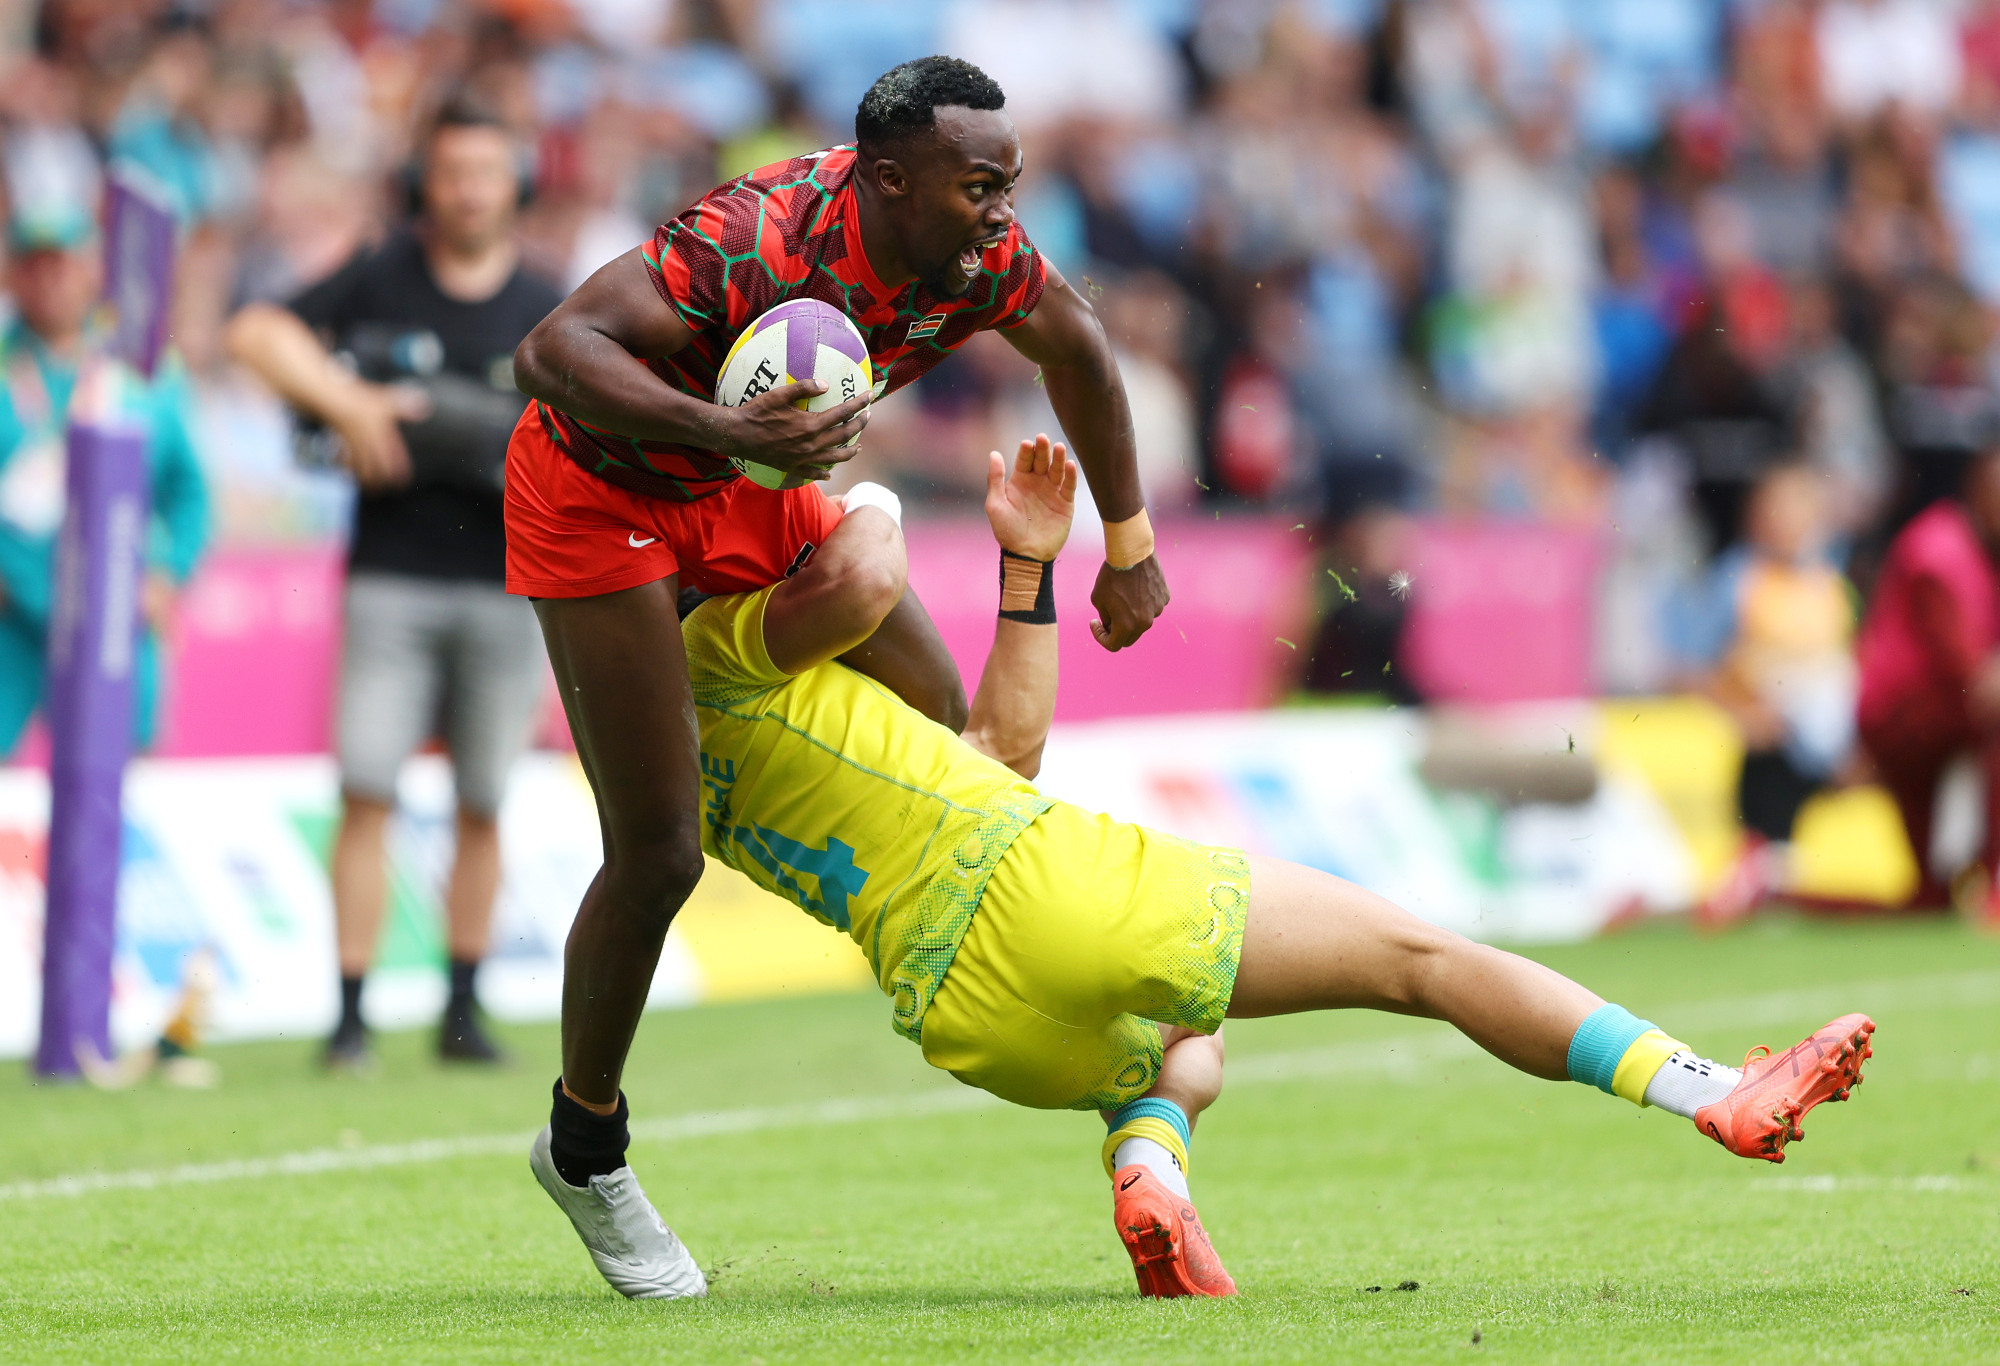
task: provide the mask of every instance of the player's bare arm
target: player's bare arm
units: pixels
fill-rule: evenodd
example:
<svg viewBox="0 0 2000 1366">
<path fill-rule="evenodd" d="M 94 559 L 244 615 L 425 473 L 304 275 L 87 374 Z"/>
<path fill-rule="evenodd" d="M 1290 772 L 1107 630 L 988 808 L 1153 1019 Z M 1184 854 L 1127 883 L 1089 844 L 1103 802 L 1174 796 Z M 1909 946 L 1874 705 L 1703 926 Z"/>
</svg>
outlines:
<svg viewBox="0 0 2000 1366">
<path fill-rule="evenodd" d="M 789 471 L 807 466 L 832 466 L 852 457 L 856 448 L 839 448 L 866 427 L 868 400 L 865 395 L 819 413 L 808 413 L 792 405 L 825 391 L 817 380 L 780 386 L 740 407 L 726 408 L 678 390 L 651 372 L 645 361 L 674 354 L 694 340 L 690 328 L 659 295 L 648 276 L 642 252 L 637 247 L 599 269 L 532 331 L 515 354 L 515 379 L 521 391 L 599 429 L 640 439 L 681 443 Z"/>
<path fill-rule="evenodd" d="M 1000 616 L 963 737 L 970 746 L 1032 779 L 1038 772 L 1053 713 L 1058 677 L 1055 621 L 1034 621 L 1031 607 Z M 1022 442 L 1011 464 L 997 451 L 991 453 L 985 510 L 1000 548 L 1015 558 L 1003 562 L 1003 609 L 1009 597 L 1022 602 L 1040 589 L 1039 578 L 1031 588 L 1027 578 L 1054 573 L 1054 561 L 1067 539 L 1073 519 L 1078 471 L 1064 444 L 1040 435 Z"/>
<path fill-rule="evenodd" d="M 941 296 L 962 295 L 978 276 L 984 251 L 1005 237 L 1014 221 L 1013 193 L 1024 166 L 1018 136 L 1004 109 L 937 108 L 931 136 L 899 140 L 873 159 L 856 181 L 863 209 L 863 248 L 885 283 L 894 286 L 916 278 Z M 1092 307 L 1049 267 L 1042 295 L 1026 319 L 1003 333 L 1019 352 L 1041 366 L 1051 401 L 1106 524 L 1125 522 L 1144 513 L 1129 406 L 1109 343 Z M 1092 596 L 1101 618 L 1092 631 L 1101 644 L 1114 651 L 1132 643 L 1150 627 L 1169 600 L 1164 576 L 1156 557 L 1147 552 L 1131 563 L 1101 571 Z"/>
<path fill-rule="evenodd" d="M 1128 401 L 1110 344 L 1091 304 L 1050 266 L 1043 296 L 1026 321 L 1004 334 L 1017 351 L 1040 366 L 1051 405 L 1070 441 L 1106 526 L 1129 521 L 1146 511 L 1137 472 L 1135 439 Z M 1165 608 L 1170 596 L 1157 556 L 1150 554 L 1123 569 L 1110 560 L 1100 569 L 1091 599 L 1100 616 L 1091 629 L 1099 643 L 1114 651 L 1136 642 Z"/>
</svg>

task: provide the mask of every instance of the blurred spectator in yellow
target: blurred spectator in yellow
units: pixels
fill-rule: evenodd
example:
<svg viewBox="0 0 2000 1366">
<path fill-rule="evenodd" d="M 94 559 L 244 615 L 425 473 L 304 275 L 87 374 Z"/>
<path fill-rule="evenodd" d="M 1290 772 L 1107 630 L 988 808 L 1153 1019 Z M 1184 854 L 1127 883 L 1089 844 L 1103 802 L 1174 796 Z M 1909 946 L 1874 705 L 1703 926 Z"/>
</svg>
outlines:
<svg viewBox="0 0 2000 1366">
<path fill-rule="evenodd" d="M 1736 863 L 1698 912 L 1707 923 L 1728 923 L 1788 885 L 1790 844 L 1797 815 L 1809 797 L 1832 782 L 1852 749 L 1856 677 L 1851 646 L 1854 612 L 1847 583 L 1828 557 L 1832 526 L 1822 475 L 1802 462 L 1786 461 L 1763 472 L 1749 493 L 1742 540 L 1722 555 L 1700 587 L 1675 603 L 1673 630 L 1690 687 L 1710 697 L 1728 713 L 1741 735 L 1745 752 L 1736 795 L 1746 840 Z"/>
</svg>

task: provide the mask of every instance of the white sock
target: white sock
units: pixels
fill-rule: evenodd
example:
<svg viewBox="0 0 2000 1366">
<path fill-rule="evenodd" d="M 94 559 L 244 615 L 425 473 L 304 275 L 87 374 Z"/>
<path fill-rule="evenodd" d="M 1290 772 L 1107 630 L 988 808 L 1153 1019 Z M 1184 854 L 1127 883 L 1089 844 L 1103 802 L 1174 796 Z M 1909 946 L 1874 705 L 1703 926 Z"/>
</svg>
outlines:
<svg viewBox="0 0 2000 1366">
<path fill-rule="evenodd" d="M 1185 1174 L 1172 1153 L 1162 1145 L 1153 1140 L 1141 1137 L 1131 1137 L 1123 1140 L 1114 1152 L 1113 1165 L 1116 1171 L 1136 1164 L 1144 1167 L 1182 1199 L 1190 1199 L 1190 1193 Z"/>
<path fill-rule="evenodd" d="M 1691 1120 L 1697 1110 L 1727 1096 L 1742 1079 L 1741 1071 L 1697 1056 L 1684 1050 L 1675 1053 L 1661 1066 L 1646 1088 L 1646 1103 Z"/>
</svg>

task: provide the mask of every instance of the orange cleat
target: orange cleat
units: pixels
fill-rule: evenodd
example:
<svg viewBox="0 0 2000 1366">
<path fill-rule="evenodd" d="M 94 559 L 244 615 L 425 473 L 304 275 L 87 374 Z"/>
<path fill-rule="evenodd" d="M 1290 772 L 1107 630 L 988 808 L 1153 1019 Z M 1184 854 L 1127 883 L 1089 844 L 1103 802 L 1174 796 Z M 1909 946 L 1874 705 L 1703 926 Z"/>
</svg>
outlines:
<svg viewBox="0 0 2000 1366">
<path fill-rule="evenodd" d="M 1237 1293 L 1236 1285 L 1223 1267 L 1191 1203 L 1175 1195 L 1146 1168 L 1136 1164 L 1118 1170 L 1114 1176 L 1114 1216 L 1118 1232 L 1131 1257 L 1142 1297 L 1163 1298 L 1190 1296 L 1229 1296 Z"/>
<path fill-rule="evenodd" d="M 1783 1054 L 1772 1056 L 1767 1048 L 1753 1049 L 1745 1060 L 1742 1080 L 1726 1097 L 1695 1112 L 1695 1127 L 1738 1156 L 1783 1162 L 1785 1144 L 1804 1138 L 1800 1123 L 1807 1112 L 1824 1101 L 1844 1101 L 1861 1080 L 1862 1063 L 1873 1054 L 1869 1040 L 1876 1027 L 1866 1015 L 1847 1014 L 1829 1023 Z"/>
</svg>

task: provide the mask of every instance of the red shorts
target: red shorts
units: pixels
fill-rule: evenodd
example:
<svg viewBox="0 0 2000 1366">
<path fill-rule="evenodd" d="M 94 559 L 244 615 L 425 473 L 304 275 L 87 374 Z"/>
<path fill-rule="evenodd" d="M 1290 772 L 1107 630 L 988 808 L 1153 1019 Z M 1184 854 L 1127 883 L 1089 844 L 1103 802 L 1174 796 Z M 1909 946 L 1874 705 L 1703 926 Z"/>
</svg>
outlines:
<svg viewBox="0 0 2000 1366">
<path fill-rule="evenodd" d="M 584 470 L 552 443 L 531 402 L 514 431 L 508 450 L 505 495 L 506 587 L 510 593 L 534 597 L 571 598 L 608 594 L 680 573 L 681 585 L 709 593 L 747 592 L 777 583 L 796 570 L 839 520 L 842 512 L 814 484 L 785 491 L 767 490 L 745 478 L 690 504 L 643 496 L 609 484 Z"/>
</svg>

